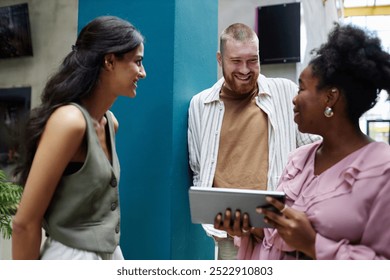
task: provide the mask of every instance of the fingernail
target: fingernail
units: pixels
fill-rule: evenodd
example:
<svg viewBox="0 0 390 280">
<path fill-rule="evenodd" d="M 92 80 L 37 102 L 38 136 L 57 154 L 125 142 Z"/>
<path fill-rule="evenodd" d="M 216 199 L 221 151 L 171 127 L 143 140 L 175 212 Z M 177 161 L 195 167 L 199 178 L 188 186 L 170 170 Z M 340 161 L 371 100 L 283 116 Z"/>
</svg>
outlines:
<svg viewBox="0 0 390 280">
<path fill-rule="evenodd" d="M 257 207 L 256 212 L 260 214 L 263 213 L 263 209 L 262 208 L 258 208 Z"/>
</svg>

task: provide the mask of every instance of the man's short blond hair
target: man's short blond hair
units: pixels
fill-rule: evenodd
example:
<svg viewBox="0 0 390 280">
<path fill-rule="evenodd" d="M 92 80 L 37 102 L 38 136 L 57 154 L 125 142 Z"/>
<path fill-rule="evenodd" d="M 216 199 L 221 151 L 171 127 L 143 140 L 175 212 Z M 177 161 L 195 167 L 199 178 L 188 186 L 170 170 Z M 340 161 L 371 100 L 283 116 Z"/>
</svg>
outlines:
<svg viewBox="0 0 390 280">
<path fill-rule="evenodd" d="M 253 29 L 246 25 L 241 23 L 234 23 L 223 30 L 220 36 L 220 52 L 222 55 L 225 47 L 227 39 L 231 39 L 242 42 L 245 42 L 253 40 L 258 40 L 257 34 L 255 33 Z"/>
</svg>

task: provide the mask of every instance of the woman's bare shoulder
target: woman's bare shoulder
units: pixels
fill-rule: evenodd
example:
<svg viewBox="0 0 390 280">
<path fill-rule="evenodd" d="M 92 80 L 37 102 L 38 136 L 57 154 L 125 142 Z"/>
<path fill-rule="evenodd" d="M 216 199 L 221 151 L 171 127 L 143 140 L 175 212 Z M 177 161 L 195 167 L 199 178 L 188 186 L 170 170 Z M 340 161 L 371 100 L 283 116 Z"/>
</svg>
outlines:
<svg viewBox="0 0 390 280">
<path fill-rule="evenodd" d="M 82 112 L 81 113 L 80 109 L 73 105 L 65 105 L 56 109 L 49 118 L 48 122 L 48 126 L 59 129 L 71 132 L 71 131 L 76 132 L 84 132 L 86 128 L 86 122 Z"/>
</svg>

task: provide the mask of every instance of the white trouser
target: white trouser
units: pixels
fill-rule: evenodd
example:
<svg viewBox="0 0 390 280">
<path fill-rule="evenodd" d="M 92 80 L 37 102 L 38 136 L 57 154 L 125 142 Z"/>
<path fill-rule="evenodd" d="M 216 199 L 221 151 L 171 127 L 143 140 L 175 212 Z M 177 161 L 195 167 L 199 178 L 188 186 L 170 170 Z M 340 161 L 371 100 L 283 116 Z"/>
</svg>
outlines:
<svg viewBox="0 0 390 280">
<path fill-rule="evenodd" d="M 114 252 L 110 254 L 108 253 L 99 253 L 77 249 L 69 247 L 49 237 L 45 241 L 41 251 L 41 255 L 40 259 L 43 260 L 124 260 L 122 252 L 118 245 Z"/>
<path fill-rule="evenodd" d="M 238 249 L 234 244 L 234 240 L 231 238 L 214 238 L 215 242 L 215 259 L 222 260 L 236 260 L 237 258 Z"/>
</svg>

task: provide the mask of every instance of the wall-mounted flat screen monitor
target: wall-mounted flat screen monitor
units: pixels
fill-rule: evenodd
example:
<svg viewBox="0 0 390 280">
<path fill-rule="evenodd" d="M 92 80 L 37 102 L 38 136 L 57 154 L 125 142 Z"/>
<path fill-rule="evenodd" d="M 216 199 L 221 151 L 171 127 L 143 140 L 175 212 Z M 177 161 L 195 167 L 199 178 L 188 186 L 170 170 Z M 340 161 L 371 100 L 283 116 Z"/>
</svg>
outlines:
<svg viewBox="0 0 390 280">
<path fill-rule="evenodd" d="M 257 30 L 258 34 L 260 47 L 259 51 L 261 64 L 270 64 L 287 63 L 300 62 L 300 3 L 298 2 L 292 3 L 257 7 L 258 28 Z"/>
<path fill-rule="evenodd" d="M 28 7 L 27 3 L 8 6 L 0 7 L 0 58 L 10 58 L 26 56 L 32 56 L 33 54 L 30 26 Z"/>
</svg>

